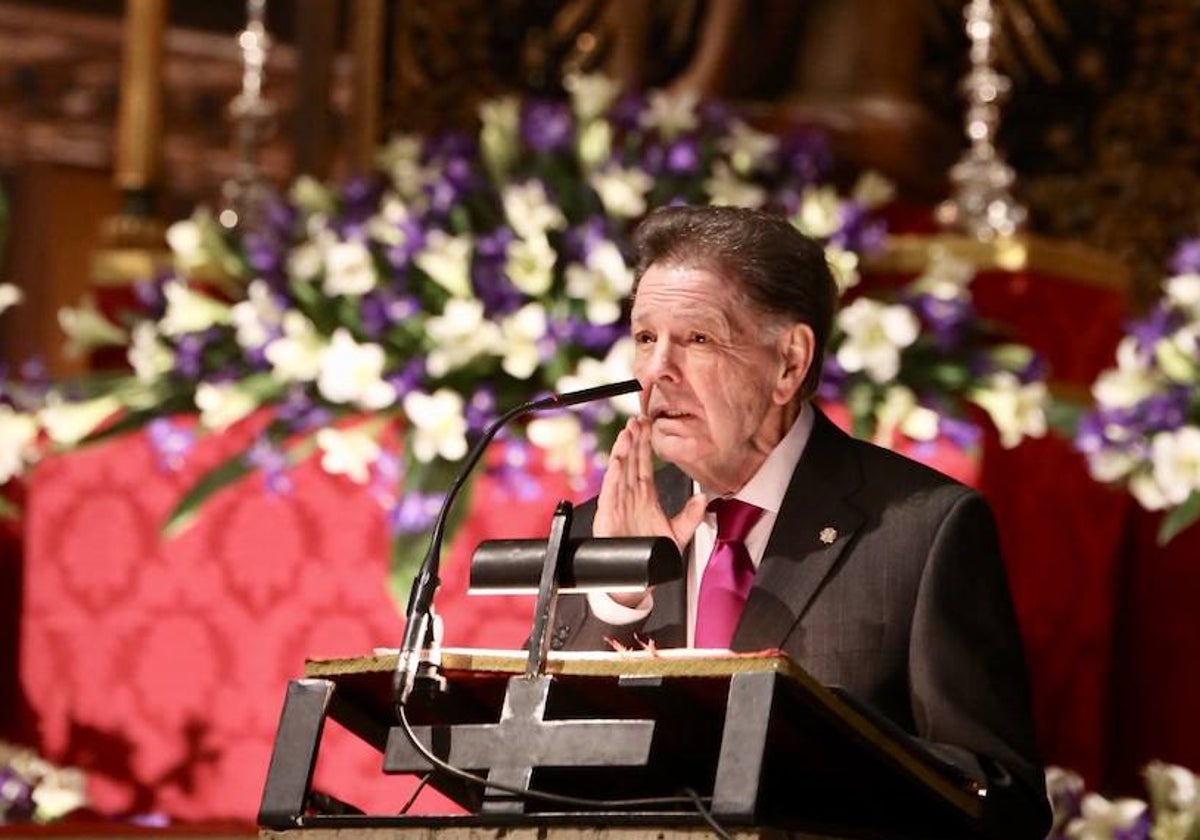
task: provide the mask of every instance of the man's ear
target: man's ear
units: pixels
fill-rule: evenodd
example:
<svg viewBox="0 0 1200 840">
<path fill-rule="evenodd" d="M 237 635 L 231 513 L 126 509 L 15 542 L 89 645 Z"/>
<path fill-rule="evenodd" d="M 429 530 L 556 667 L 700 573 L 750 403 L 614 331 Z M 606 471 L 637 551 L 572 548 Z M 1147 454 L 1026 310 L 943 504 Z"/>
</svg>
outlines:
<svg viewBox="0 0 1200 840">
<path fill-rule="evenodd" d="M 815 357 L 815 337 L 811 327 L 803 323 L 795 323 L 783 331 L 778 340 L 778 347 L 780 355 L 780 368 L 772 396 L 775 403 L 781 405 L 791 403 L 799 392 Z"/>
</svg>

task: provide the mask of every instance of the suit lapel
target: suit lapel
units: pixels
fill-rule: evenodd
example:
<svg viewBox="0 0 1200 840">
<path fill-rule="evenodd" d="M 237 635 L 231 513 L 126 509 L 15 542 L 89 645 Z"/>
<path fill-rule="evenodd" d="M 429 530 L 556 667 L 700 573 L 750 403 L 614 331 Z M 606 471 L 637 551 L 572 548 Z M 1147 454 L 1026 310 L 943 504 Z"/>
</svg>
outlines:
<svg viewBox="0 0 1200 840">
<path fill-rule="evenodd" d="M 746 651 L 780 647 L 838 562 L 865 517 L 847 498 L 863 483 L 862 470 L 850 439 L 817 409 L 812 433 L 786 492 L 779 513 L 732 644 L 733 649 Z"/>
</svg>

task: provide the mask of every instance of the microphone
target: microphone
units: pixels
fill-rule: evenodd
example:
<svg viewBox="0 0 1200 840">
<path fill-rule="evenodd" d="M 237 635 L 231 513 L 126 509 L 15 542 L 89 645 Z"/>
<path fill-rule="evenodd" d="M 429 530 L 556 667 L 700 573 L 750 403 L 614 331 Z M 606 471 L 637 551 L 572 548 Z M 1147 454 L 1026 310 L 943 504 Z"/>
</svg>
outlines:
<svg viewBox="0 0 1200 840">
<path fill-rule="evenodd" d="M 470 473 L 495 435 L 512 420 L 530 413 L 578 405 L 640 391 L 642 386 L 636 379 L 549 396 L 521 404 L 507 411 L 491 423 L 470 451 L 447 493 L 432 529 L 429 547 L 411 587 L 407 606 L 405 635 L 397 657 L 396 669 L 393 675 L 393 701 L 397 709 L 404 706 L 414 686 L 420 664 L 420 652 L 429 634 L 433 597 L 439 585 L 440 552 L 449 511 Z"/>
</svg>

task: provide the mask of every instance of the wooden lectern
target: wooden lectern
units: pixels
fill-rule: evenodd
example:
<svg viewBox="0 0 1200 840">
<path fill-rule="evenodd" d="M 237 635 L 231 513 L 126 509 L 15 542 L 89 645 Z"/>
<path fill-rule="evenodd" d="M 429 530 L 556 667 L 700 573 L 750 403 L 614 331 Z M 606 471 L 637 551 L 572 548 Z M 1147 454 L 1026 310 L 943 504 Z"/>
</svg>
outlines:
<svg viewBox="0 0 1200 840">
<path fill-rule="evenodd" d="M 431 766 L 396 721 L 391 693 L 396 654 L 308 662 L 305 678 L 289 682 L 258 820 L 268 833 L 305 829 L 310 836 L 367 828 L 389 838 L 442 836 L 485 839 L 533 827 L 538 837 L 577 838 L 601 830 L 615 838 L 640 827 L 665 838 L 708 830 L 681 790 L 693 790 L 722 824 L 761 836 L 765 829 L 805 836 L 960 840 L 981 835 L 982 790 L 889 723 L 840 692 L 819 685 L 782 653 L 728 654 L 689 650 L 549 654 L 544 676 L 525 677 L 526 653 L 446 649 L 440 658 L 446 688 L 435 697 L 412 697 L 407 712 L 415 737 L 438 758 L 507 786 L 611 803 L 606 807 L 569 806 L 500 793 L 434 771 L 430 782 L 470 812 L 442 817 L 361 814 L 347 806 L 320 812 L 310 787 L 325 720 L 334 719 L 380 752 L 382 773 L 429 772 Z M 635 800 L 661 800 L 647 807 Z"/>
</svg>

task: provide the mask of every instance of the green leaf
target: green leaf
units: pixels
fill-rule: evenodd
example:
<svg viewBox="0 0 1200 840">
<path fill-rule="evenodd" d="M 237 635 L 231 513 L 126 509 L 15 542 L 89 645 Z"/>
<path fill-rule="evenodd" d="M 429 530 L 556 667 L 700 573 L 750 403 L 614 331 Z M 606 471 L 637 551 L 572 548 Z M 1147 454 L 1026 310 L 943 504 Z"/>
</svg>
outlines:
<svg viewBox="0 0 1200 840">
<path fill-rule="evenodd" d="M 1087 408 L 1084 404 L 1052 397 L 1047 403 L 1045 409 L 1047 423 L 1049 427 L 1057 433 L 1069 439 L 1074 437 L 1081 419 Z"/>
<path fill-rule="evenodd" d="M 130 411 L 123 415 L 119 419 L 84 437 L 76 446 L 80 447 L 96 444 L 141 428 L 158 418 L 167 417 L 174 414 L 192 411 L 194 407 L 191 397 L 185 394 L 174 394 L 147 408 Z"/>
<path fill-rule="evenodd" d="M 1185 501 L 1165 516 L 1160 526 L 1157 537 L 1157 542 L 1160 547 L 1165 545 L 1177 535 L 1200 517 L 1200 491 L 1192 491 Z"/>
<path fill-rule="evenodd" d="M 412 583 L 428 550 L 432 532 L 432 522 L 430 528 L 419 532 L 394 535 L 392 547 L 392 561 L 389 577 L 389 587 L 400 608 L 405 608 Z M 461 465 L 439 459 L 427 464 L 410 464 L 403 482 L 403 492 L 447 492 Z M 468 478 L 449 513 L 442 546 L 442 559 L 444 564 L 447 551 L 470 508 L 476 473 Z"/>
<path fill-rule="evenodd" d="M 21 508 L 7 499 L 2 495 L 0 495 L 0 519 L 20 520 Z"/>
<path fill-rule="evenodd" d="M 171 513 L 163 529 L 165 535 L 169 538 L 177 536 L 193 524 L 204 503 L 220 490 L 237 482 L 256 469 L 245 461 L 244 453 L 238 453 L 204 475 L 184 496 Z"/>
</svg>

